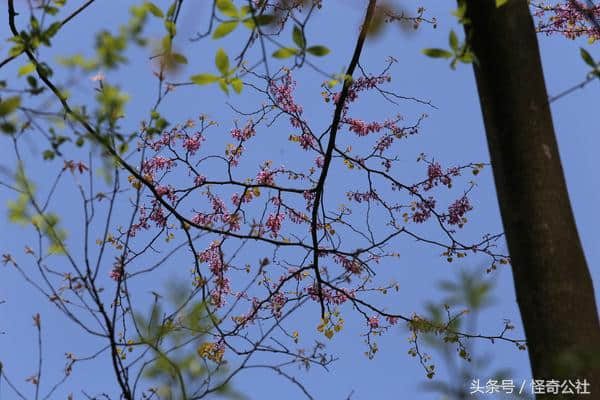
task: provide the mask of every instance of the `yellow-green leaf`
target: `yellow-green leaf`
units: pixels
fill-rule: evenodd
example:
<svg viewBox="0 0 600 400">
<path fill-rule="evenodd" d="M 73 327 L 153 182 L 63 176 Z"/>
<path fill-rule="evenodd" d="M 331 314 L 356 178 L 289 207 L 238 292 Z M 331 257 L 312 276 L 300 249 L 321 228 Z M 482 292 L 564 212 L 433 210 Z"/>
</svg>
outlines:
<svg viewBox="0 0 600 400">
<path fill-rule="evenodd" d="M 443 49 L 433 48 L 422 49 L 422 53 L 430 57 L 435 58 L 450 58 L 452 57 L 452 53 L 448 51 Z"/>
<path fill-rule="evenodd" d="M 313 55 L 318 56 L 324 56 L 330 53 L 330 51 L 327 47 L 319 45 L 315 45 L 317 46 L 312 46 L 307 49 L 307 52 Z"/>
<path fill-rule="evenodd" d="M 150 1 L 146 1 L 145 5 L 149 12 L 153 14 L 155 16 L 160 18 L 164 17 L 164 15 L 161 9 Z"/>
<path fill-rule="evenodd" d="M 222 75 L 226 75 L 229 69 L 229 58 L 225 51 L 221 47 L 217 52 L 215 58 L 215 64 L 218 70 L 220 71 Z"/>
<path fill-rule="evenodd" d="M 241 93 L 243 88 L 243 84 L 242 80 L 238 78 L 234 78 L 231 82 L 231 85 L 236 93 L 240 94 Z"/>
<path fill-rule="evenodd" d="M 223 37 L 227 35 L 233 31 L 237 26 L 239 22 L 240 21 L 230 21 L 228 22 L 224 22 L 218 25 L 214 32 L 212 36 L 213 39 L 218 39 Z"/>
<path fill-rule="evenodd" d="M 252 17 L 246 18 L 243 22 L 244 25 L 250 29 L 254 29 L 257 25 L 260 26 L 268 25 L 272 23 L 275 19 L 275 15 L 265 14 L 261 14 L 263 15 L 258 15 L 253 18 Z"/>
<path fill-rule="evenodd" d="M 285 47 L 278 50 L 271 55 L 275 58 L 283 59 L 288 58 L 296 54 L 297 54 L 298 50 L 294 48 Z"/>
<path fill-rule="evenodd" d="M 35 69 L 35 65 L 31 62 L 28 63 L 20 67 L 18 71 L 18 75 L 19 77 L 25 75 L 26 75 L 34 71 Z"/>
<path fill-rule="evenodd" d="M 305 48 L 306 44 L 303 33 L 299 26 L 295 25 L 293 29 L 292 36 L 292 38 L 294 42 L 298 47 L 302 49 Z"/>
<path fill-rule="evenodd" d="M 237 9 L 231 0 L 218 0 L 217 3 L 217 8 L 225 15 L 233 18 L 235 17 L 239 17 L 238 11 Z"/>
<path fill-rule="evenodd" d="M 11 96 L 13 97 L 9 97 L 4 100 L 0 101 L 0 117 L 3 117 L 8 115 L 16 110 L 20 105 L 21 100 L 19 96 Z"/>
<path fill-rule="evenodd" d="M 177 53 L 172 53 L 172 57 L 174 61 L 180 64 L 186 64 L 188 63 L 187 59 L 184 55 Z"/>
<path fill-rule="evenodd" d="M 212 83 L 217 82 L 219 78 L 217 76 L 210 74 L 198 74 L 190 77 L 190 80 L 194 83 L 199 85 L 203 85 Z"/>
<path fill-rule="evenodd" d="M 508 2 L 508 0 L 496 0 L 496 7 L 498 8 L 502 6 Z"/>
</svg>

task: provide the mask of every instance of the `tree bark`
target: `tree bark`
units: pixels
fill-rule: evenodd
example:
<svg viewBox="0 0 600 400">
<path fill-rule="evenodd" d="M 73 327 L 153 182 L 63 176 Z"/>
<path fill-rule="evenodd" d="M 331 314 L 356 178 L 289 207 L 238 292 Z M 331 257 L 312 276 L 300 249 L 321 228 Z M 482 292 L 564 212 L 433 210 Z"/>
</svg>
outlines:
<svg viewBox="0 0 600 400">
<path fill-rule="evenodd" d="M 514 283 L 525 332 L 534 379 L 587 380 L 590 384 L 591 398 L 600 398 L 600 328 L 593 286 L 576 227 L 569 199 L 556 141 L 535 31 L 527 0 L 512 0 L 497 9 L 495 0 L 466 0 L 469 23 L 464 27 L 476 58 L 474 69 L 503 223 L 512 263 Z M 554 399 L 560 396 L 546 396 Z"/>
</svg>

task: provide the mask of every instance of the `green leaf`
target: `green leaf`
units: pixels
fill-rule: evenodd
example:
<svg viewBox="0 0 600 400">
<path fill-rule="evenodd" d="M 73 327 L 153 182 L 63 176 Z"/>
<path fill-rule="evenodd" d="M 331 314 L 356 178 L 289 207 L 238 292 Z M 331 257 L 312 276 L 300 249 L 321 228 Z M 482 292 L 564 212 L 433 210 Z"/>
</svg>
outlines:
<svg viewBox="0 0 600 400">
<path fill-rule="evenodd" d="M 237 26 L 239 22 L 240 21 L 227 21 L 229 22 L 224 22 L 217 26 L 212 36 L 213 39 L 218 39 L 223 37 L 227 35 L 233 31 Z"/>
<path fill-rule="evenodd" d="M 45 150 L 42 155 L 44 160 L 51 160 L 55 158 L 55 153 L 51 150 Z"/>
<path fill-rule="evenodd" d="M 166 28 L 170 36 L 173 37 L 176 35 L 176 26 L 174 22 L 167 20 L 166 20 L 164 24 L 165 24 L 165 28 Z"/>
<path fill-rule="evenodd" d="M 215 64 L 218 70 L 220 71 L 222 75 L 226 75 L 229 69 L 229 58 L 225 51 L 221 47 L 217 52 L 215 58 Z"/>
<path fill-rule="evenodd" d="M 18 71 L 18 76 L 21 77 L 21 76 L 26 75 L 34 71 L 35 69 L 35 65 L 31 62 L 28 63 L 20 67 Z"/>
<path fill-rule="evenodd" d="M 426 48 L 428 49 L 423 49 L 421 52 L 426 55 L 433 58 L 451 58 L 453 54 L 450 52 L 446 50 L 437 48 Z"/>
<path fill-rule="evenodd" d="M 312 46 L 308 48 L 307 47 L 307 52 L 313 55 L 318 56 L 324 56 L 330 53 L 330 51 L 327 47 L 319 45 L 315 45 L 317 46 Z"/>
<path fill-rule="evenodd" d="M 298 50 L 295 48 L 286 47 L 278 50 L 271 55 L 275 58 L 282 59 L 288 58 L 296 54 L 297 54 Z"/>
<path fill-rule="evenodd" d="M 190 80 L 194 83 L 199 85 L 203 85 L 213 83 L 217 81 L 218 81 L 219 77 L 211 74 L 198 74 L 190 77 Z"/>
<path fill-rule="evenodd" d="M 162 18 L 164 17 L 164 14 L 160 8 L 153 3 L 149 1 L 148 0 L 145 4 L 146 7 L 150 13 L 157 17 Z"/>
<path fill-rule="evenodd" d="M 496 7 L 498 8 L 502 6 L 508 2 L 508 0 L 496 0 Z"/>
<path fill-rule="evenodd" d="M 231 0 L 218 0 L 217 3 L 217 8 L 225 15 L 230 17 L 235 18 L 239 17 L 238 11 L 237 9 Z"/>
<path fill-rule="evenodd" d="M 454 30 L 451 30 L 449 36 L 449 44 L 453 51 L 456 53 L 458 52 L 459 42 L 458 43 L 458 38 Z"/>
<path fill-rule="evenodd" d="M 217 81 L 219 82 L 219 87 L 227 94 L 229 94 L 229 90 L 226 83 L 225 79 L 221 78 Z"/>
<path fill-rule="evenodd" d="M 243 88 L 243 84 L 242 80 L 238 78 L 235 78 L 231 81 L 231 85 L 236 93 L 239 94 L 241 93 Z"/>
<path fill-rule="evenodd" d="M 14 124 L 10 122 L 5 122 L 0 124 L 0 131 L 1 131 L 6 134 L 12 134 L 16 132 L 16 128 Z"/>
<path fill-rule="evenodd" d="M 18 44 L 14 46 L 9 50 L 9 56 L 14 57 L 18 56 L 19 55 L 24 51 L 25 47 L 22 44 Z"/>
<path fill-rule="evenodd" d="M 188 63 L 187 59 L 184 55 L 177 53 L 172 53 L 171 55 L 174 61 L 180 64 L 186 64 Z"/>
<path fill-rule="evenodd" d="M 10 114 L 16 110 L 20 105 L 21 99 L 19 96 L 12 96 L 14 97 L 9 97 L 4 100 L 0 101 L 0 117 L 4 117 Z"/>
<path fill-rule="evenodd" d="M 469 64 L 474 62 L 474 54 L 468 51 L 459 57 L 457 59 L 463 63 Z"/>
<path fill-rule="evenodd" d="M 302 31 L 298 25 L 295 25 L 293 29 L 292 36 L 292 38 L 294 42 L 300 49 L 304 49 L 306 46 L 306 42 L 303 35 Z"/>
<path fill-rule="evenodd" d="M 594 68 L 596 67 L 596 64 L 593 58 L 589 53 L 589 52 L 584 49 L 585 48 L 580 48 L 580 53 L 582 58 L 586 64 Z"/>
<path fill-rule="evenodd" d="M 60 22 L 53 22 L 45 32 L 45 36 L 46 35 L 50 38 L 52 38 L 59 30 L 62 26 L 62 23 Z"/>
<path fill-rule="evenodd" d="M 260 26 L 268 25 L 272 23 L 275 19 L 275 15 L 265 14 L 261 14 L 263 15 L 258 15 L 253 18 L 252 17 L 246 18 L 243 22 L 244 25 L 250 29 L 254 29 L 257 25 Z"/>
<path fill-rule="evenodd" d="M 171 5 L 169 8 L 167 12 L 167 17 L 172 17 L 174 15 L 177 4 L 177 0 L 175 0 Z"/>
</svg>

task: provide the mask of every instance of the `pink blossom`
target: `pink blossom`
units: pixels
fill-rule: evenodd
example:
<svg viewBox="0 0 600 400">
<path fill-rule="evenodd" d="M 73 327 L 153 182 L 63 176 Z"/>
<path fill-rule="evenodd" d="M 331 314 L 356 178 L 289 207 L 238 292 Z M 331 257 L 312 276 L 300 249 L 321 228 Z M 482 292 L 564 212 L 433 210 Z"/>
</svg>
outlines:
<svg viewBox="0 0 600 400">
<path fill-rule="evenodd" d="M 379 327 L 379 317 L 377 316 L 373 316 L 368 319 L 368 323 L 369 327 L 374 329 Z"/>
<path fill-rule="evenodd" d="M 190 155 L 194 155 L 200 147 L 202 142 L 206 139 L 198 132 L 192 137 L 188 137 L 184 140 L 183 147 L 188 151 Z"/>
<path fill-rule="evenodd" d="M 273 238 L 277 237 L 281 228 L 281 224 L 282 222 L 285 218 L 285 214 L 281 213 L 276 213 L 278 214 L 270 214 L 268 217 L 265 225 L 271 230 L 270 236 Z"/>
<path fill-rule="evenodd" d="M 248 121 L 248 122 L 244 127 L 243 129 L 235 128 L 232 129 L 231 132 L 232 137 L 240 141 L 244 141 L 250 139 L 251 137 L 255 135 L 254 125 L 253 125 L 252 121 Z"/>
<path fill-rule="evenodd" d="M 257 174 L 256 181 L 258 184 L 267 185 L 274 185 L 273 175 L 275 174 L 275 171 L 271 171 L 267 168 L 265 167 Z"/>
<path fill-rule="evenodd" d="M 431 197 L 422 201 L 417 202 L 415 205 L 416 210 L 413 214 L 412 218 L 414 222 L 418 223 L 422 223 L 426 221 L 431 215 L 431 211 L 435 208 L 435 199 Z"/>
<path fill-rule="evenodd" d="M 459 199 L 449 206 L 448 213 L 448 223 L 454 225 L 462 225 L 463 221 L 463 216 L 469 211 L 473 208 L 470 204 L 468 197 L 464 196 Z"/>
</svg>

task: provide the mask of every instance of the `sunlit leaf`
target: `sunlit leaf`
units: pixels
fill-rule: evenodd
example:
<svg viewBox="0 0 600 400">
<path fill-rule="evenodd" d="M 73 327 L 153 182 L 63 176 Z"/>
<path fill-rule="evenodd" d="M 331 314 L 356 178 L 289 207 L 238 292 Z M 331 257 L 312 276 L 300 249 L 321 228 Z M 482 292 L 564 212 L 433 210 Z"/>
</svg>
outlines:
<svg viewBox="0 0 600 400">
<path fill-rule="evenodd" d="M 296 48 L 292 48 L 286 47 L 287 48 L 282 48 L 276 51 L 271 55 L 276 58 L 283 59 L 288 58 L 296 54 L 297 54 L 298 50 Z"/>
<path fill-rule="evenodd" d="M 320 45 L 315 45 L 317 46 L 312 46 L 308 48 L 307 47 L 307 52 L 313 55 L 318 56 L 324 56 L 330 53 L 330 51 L 327 47 Z"/>
<path fill-rule="evenodd" d="M 233 31 L 237 26 L 239 22 L 237 21 L 230 21 L 228 22 L 224 22 L 218 25 L 214 32 L 212 36 L 213 39 L 218 39 L 223 37 L 227 35 Z"/>
<path fill-rule="evenodd" d="M 219 77 L 211 74 L 198 74 L 190 77 L 190 80 L 194 83 L 199 85 L 203 85 L 213 83 L 217 81 L 218 81 Z"/>
<path fill-rule="evenodd" d="M 428 48 L 422 50 L 422 53 L 430 57 L 435 58 L 451 58 L 453 54 L 447 50 L 435 48 Z"/>
<path fill-rule="evenodd" d="M 217 68 L 221 73 L 222 75 L 226 75 L 229 69 L 229 58 L 225 51 L 221 48 L 217 51 L 215 58 L 215 64 Z"/>
<path fill-rule="evenodd" d="M 227 16 L 234 18 L 239 17 L 238 11 L 237 9 L 231 0 L 218 0 L 216 5 L 220 12 Z"/>
<path fill-rule="evenodd" d="M 293 29 L 292 36 L 292 38 L 294 42 L 298 47 L 302 49 L 306 47 L 306 43 L 302 31 L 298 25 L 295 25 Z"/>
</svg>

